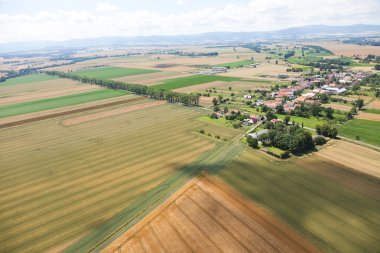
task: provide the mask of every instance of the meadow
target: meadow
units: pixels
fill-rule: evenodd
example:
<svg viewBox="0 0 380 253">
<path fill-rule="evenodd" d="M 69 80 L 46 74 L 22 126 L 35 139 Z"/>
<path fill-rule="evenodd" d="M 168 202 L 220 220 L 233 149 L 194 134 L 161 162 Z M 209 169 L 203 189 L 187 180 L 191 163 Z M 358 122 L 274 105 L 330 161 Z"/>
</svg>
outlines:
<svg viewBox="0 0 380 253">
<path fill-rule="evenodd" d="M 316 160 L 312 157 L 300 159 L 294 158 L 289 161 L 280 161 L 259 151 L 250 149 L 219 173 L 219 177 L 263 207 L 276 217 L 282 220 L 308 239 L 325 252 L 343 252 L 347 253 L 366 252 L 377 252 L 379 243 L 379 239 L 376 235 L 380 233 L 380 225 L 378 211 L 380 207 L 379 194 L 375 199 L 346 187 L 334 180 L 330 180 L 308 168 L 329 168 L 335 171 L 345 170 L 344 168 L 332 162 L 325 162 L 321 157 Z M 380 183 L 377 178 L 370 179 L 376 182 L 378 188 Z"/>
<path fill-rule="evenodd" d="M 353 119 L 355 120 L 351 120 L 344 124 L 338 126 L 339 135 L 352 139 L 357 139 L 359 136 L 359 140 L 367 143 L 375 145 L 380 146 L 380 137 L 379 133 L 380 129 L 380 122 L 361 119 Z"/>
<path fill-rule="evenodd" d="M 170 79 L 164 81 L 159 84 L 152 86 L 152 87 L 156 89 L 171 90 L 185 87 L 190 86 L 206 83 L 217 81 L 226 81 L 226 82 L 242 80 L 240 78 L 230 77 L 221 76 L 217 75 L 193 75 L 191 76 L 178 78 Z"/>
<path fill-rule="evenodd" d="M 0 192 L 1 196 L 0 203 L 0 252 L 42 252 L 48 250 L 56 251 L 64 249 L 83 237 L 69 252 L 86 252 L 112 234 L 114 230 L 136 218 L 142 209 L 150 207 L 169 191 L 173 191 L 172 187 L 186 179 L 199 169 L 201 162 L 197 157 L 201 154 L 207 162 L 214 157 L 206 152 L 214 147 L 215 143 L 199 135 L 189 133 L 203 125 L 194 119 L 200 116 L 199 112 L 166 105 L 126 113 L 77 125 L 65 126 L 61 122 L 73 116 L 69 116 L 36 122 L 21 126 L 4 129 L 0 132 L 0 157 L 1 165 Z M 224 143 L 217 151 L 223 155 L 223 160 L 227 156 L 222 151 L 231 145 Z"/>
<path fill-rule="evenodd" d="M 106 66 L 108 67 L 103 67 L 95 68 L 84 70 L 73 72 L 74 73 L 81 76 L 85 76 L 91 78 L 109 79 L 137 75 L 159 72 L 158 70 L 143 69 L 129 68 L 116 67 L 112 66 Z"/>
<path fill-rule="evenodd" d="M 241 60 L 243 61 L 232 62 L 220 64 L 215 65 L 213 66 L 220 67 L 226 67 L 235 68 L 246 65 L 249 65 L 255 62 L 251 61 L 252 60 Z"/>
<path fill-rule="evenodd" d="M 6 105 L 0 106 L 0 118 L 8 117 L 46 110 L 85 103 L 114 97 L 121 96 L 129 94 L 129 92 L 118 90 L 102 89 L 100 90 L 92 91 L 76 94 L 51 98 L 25 102 Z"/>
</svg>

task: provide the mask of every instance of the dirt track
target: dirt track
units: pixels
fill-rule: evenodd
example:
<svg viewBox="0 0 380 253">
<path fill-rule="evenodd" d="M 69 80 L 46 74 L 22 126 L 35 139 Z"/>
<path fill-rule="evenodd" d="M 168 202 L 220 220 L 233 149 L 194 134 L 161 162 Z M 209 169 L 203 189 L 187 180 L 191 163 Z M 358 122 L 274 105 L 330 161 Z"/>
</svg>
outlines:
<svg viewBox="0 0 380 253">
<path fill-rule="evenodd" d="M 82 105 L 82 106 L 76 109 L 66 110 L 58 112 L 52 111 L 46 111 L 41 114 L 42 113 L 36 114 L 34 114 L 30 117 L 22 115 L 24 117 L 17 117 L 16 120 L 12 120 L 8 121 L 6 117 L 3 122 L 4 123 L 0 123 L 0 129 L 29 123 L 48 119 L 72 114 L 77 113 L 93 110 L 104 108 L 127 103 L 133 102 L 146 99 L 147 98 L 141 97 L 134 97 L 136 98 L 131 98 L 102 104 L 85 106 Z M 37 116 L 33 116 L 34 115 L 39 115 Z"/>
<path fill-rule="evenodd" d="M 310 243 L 297 234 L 287 226 L 281 223 L 250 201 L 244 198 L 228 186 L 213 178 L 207 177 L 205 178 L 192 180 L 150 214 L 106 247 L 102 252 L 237 252 L 321 252 Z"/>
</svg>

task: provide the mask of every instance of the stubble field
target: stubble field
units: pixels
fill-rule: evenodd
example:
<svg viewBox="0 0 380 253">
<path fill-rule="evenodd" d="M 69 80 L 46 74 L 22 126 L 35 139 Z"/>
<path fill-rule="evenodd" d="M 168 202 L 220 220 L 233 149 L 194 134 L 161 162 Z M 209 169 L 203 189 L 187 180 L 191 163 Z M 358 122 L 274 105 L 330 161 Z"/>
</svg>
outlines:
<svg viewBox="0 0 380 253">
<path fill-rule="evenodd" d="M 201 179 L 195 179 L 190 182 L 164 203 L 141 221 L 106 247 L 102 252 L 106 253 L 117 252 L 221 252 L 321 252 L 289 228 L 250 201 L 243 198 L 229 187 L 211 177 L 206 177 Z"/>
<path fill-rule="evenodd" d="M 257 150 L 248 150 L 218 175 L 221 178 L 289 225 L 325 252 L 343 252 L 347 253 L 368 252 L 378 252 L 380 240 L 377 235 L 380 231 L 380 222 L 378 210 L 380 209 L 379 195 L 380 181 L 376 178 L 365 176 L 366 180 L 359 180 L 362 187 L 375 189 L 375 194 L 367 194 L 362 190 L 349 187 L 344 183 L 338 181 L 349 178 L 354 182 L 361 176 L 357 174 L 352 177 L 328 177 L 317 171 L 329 169 L 339 175 L 341 170 L 350 173 L 345 167 L 331 161 L 327 161 L 320 157 L 316 160 L 314 156 L 299 158 L 294 158 L 289 161 L 280 161 Z"/>
<path fill-rule="evenodd" d="M 71 126 L 65 126 L 59 122 L 76 115 L 42 121 L 5 129 L 0 132 L 0 173 L 0 220 L 0 252 L 39 252 L 69 244 L 89 233 L 97 231 L 97 240 L 90 240 L 94 245 L 110 233 L 96 229 L 140 199 L 174 174 L 181 173 L 181 169 L 192 162 L 198 156 L 214 146 L 213 142 L 206 138 L 188 133 L 201 126 L 200 122 L 192 120 L 200 114 L 191 110 L 185 110 L 167 105 L 163 105 Z M 132 216 L 140 210 L 138 204 L 127 214 Z M 111 221 L 113 226 L 123 225 L 126 220 Z"/>
</svg>

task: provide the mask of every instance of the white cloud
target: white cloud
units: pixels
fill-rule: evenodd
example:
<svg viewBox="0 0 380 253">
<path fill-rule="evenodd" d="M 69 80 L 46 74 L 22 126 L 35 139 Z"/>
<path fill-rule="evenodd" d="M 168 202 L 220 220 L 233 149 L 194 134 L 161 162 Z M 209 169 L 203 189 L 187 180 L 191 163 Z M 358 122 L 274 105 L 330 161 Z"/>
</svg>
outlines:
<svg viewBox="0 0 380 253">
<path fill-rule="evenodd" d="M 281 29 L 289 27 L 313 24 L 346 25 L 359 23 L 370 24 L 379 24 L 380 0 L 361 0 L 361 4 L 357 5 L 357 0 L 331 0 L 311 1 L 306 4 L 299 0 L 254 0 L 244 5 L 229 4 L 220 9 L 210 8 L 205 8 L 193 11 L 167 14 L 145 10 L 130 12 L 117 10 L 116 6 L 103 3 L 98 5 L 98 12 L 82 11 L 67 11 L 59 10 L 52 12 L 40 12 L 32 14 L 14 14 L 0 13 L 0 42 L 22 41 L 29 40 L 64 40 L 68 39 L 107 36 L 164 35 L 198 33 L 214 31 L 257 31 Z"/>
<path fill-rule="evenodd" d="M 177 0 L 176 3 L 178 5 L 182 5 L 186 4 L 186 1 L 184 0 Z"/>
<path fill-rule="evenodd" d="M 118 7 L 109 3 L 105 2 L 101 2 L 103 3 L 98 3 L 96 9 L 97 11 L 102 12 L 107 12 L 114 11 L 118 10 Z"/>
</svg>

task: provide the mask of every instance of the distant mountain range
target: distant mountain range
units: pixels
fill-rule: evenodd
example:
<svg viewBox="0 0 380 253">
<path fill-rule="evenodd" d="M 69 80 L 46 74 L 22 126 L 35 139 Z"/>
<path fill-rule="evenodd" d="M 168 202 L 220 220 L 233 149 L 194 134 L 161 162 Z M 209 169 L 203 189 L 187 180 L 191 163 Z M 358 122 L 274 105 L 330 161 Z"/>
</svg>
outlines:
<svg viewBox="0 0 380 253">
<path fill-rule="evenodd" d="M 45 41 L 23 42 L 5 43 L 0 45 L 0 53 L 42 49 L 47 48 L 51 49 L 102 46 L 135 45 L 169 44 L 210 43 L 243 42 L 247 42 L 255 40 L 293 39 L 312 38 L 328 38 L 340 36 L 380 35 L 380 25 L 373 25 L 357 24 L 359 25 L 341 26 L 313 25 L 290 28 L 276 31 L 254 32 L 213 32 L 190 35 L 176 35 L 170 36 L 166 35 L 158 36 L 113 37 L 106 37 L 83 39 L 77 39 L 65 41 Z"/>
</svg>

